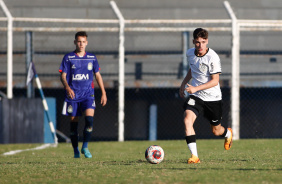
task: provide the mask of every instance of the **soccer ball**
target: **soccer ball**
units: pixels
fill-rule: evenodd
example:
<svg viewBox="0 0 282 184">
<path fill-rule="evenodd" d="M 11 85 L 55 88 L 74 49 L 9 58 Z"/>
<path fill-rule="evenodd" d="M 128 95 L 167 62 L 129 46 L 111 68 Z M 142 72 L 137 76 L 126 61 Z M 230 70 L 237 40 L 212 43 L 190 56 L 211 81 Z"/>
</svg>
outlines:
<svg viewBox="0 0 282 184">
<path fill-rule="evenodd" d="M 145 157 L 149 163 L 154 164 L 158 164 L 163 161 L 164 157 L 164 152 L 162 148 L 160 146 L 156 145 L 151 145 L 153 146 L 148 147 L 145 152 Z"/>
</svg>

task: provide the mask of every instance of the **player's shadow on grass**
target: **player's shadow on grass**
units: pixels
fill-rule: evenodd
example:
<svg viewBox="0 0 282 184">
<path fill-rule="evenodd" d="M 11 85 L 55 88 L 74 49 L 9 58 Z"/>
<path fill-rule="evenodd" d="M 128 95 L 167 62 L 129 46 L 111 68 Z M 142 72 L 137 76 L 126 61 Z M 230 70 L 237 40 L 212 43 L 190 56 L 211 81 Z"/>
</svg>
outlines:
<svg viewBox="0 0 282 184">
<path fill-rule="evenodd" d="M 268 171 L 273 170 L 282 171 L 282 169 L 281 168 L 273 169 L 262 169 L 248 168 L 238 168 L 236 169 L 229 169 L 231 170 L 235 170 L 250 171 Z"/>
<path fill-rule="evenodd" d="M 281 168 L 273 169 L 269 169 L 243 168 L 231 168 L 221 167 L 223 168 L 217 167 L 219 168 L 211 167 L 207 167 L 203 168 L 200 166 L 205 164 L 204 163 L 196 164 L 187 164 L 187 162 L 182 160 L 179 160 L 175 162 L 175 160 L 164 160 L 162 163 L 158 164 L 151 164 L 146 161 L 147 160 L 138 159 L 140 160 L 124 161 L 107 161 L 101 162 L 102 164 L 109 165 L 122 165 L 126 166 L 126 165 L 130 166 L 138 164 L 161 165 L 160 166 L 162 167 L 158 167 L 158 169 L 165 170 L 226 170 L 251 171 L 272 171 L 270 170 L 277 171 L 275 170 L 280 171 L 282 170 Z M 180 167 L 173 168 L 165 166 L 163 167 L 164 164 L 168 163 L 167 164 L 173 163 L 176 164 L 182 164 L 187 166 L 189 167 L 184 167 L 180 168 Z M 240 160 L 243 161 L 247 161 L 245 160 Z M 155 169 L 153 168 L 152 168 L 150 169 Z M 195 166 L 193 167 L 190 166 Z"/>
<path fill-rule="evenodd" d="M 189 167 L 185 168 L 157 168 L 160 170 L 231 170 L 246 171 L 281 171 L 282 169 L 278 168 L 279 169 L 261 169 L 245 168 L 235 168 L 237 169 L 231 168 L 230 169 L 224 168 L 208 168 L 192 167 Z"/>
<path fill-rule="evenodd" d="M 103 162 L 103 164 L 110 165 L 133 165 L 142 163 L 146 163 L 148 161 L 144 160 L 138 160 L 134 161 L 109 161 Z"/>
</svg>

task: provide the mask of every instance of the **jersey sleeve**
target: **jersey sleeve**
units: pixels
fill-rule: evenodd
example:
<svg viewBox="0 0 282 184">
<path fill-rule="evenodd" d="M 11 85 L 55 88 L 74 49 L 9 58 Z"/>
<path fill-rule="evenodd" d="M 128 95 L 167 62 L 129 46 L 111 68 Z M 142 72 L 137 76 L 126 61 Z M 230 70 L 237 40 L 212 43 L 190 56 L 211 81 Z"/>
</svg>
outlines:
<svg viewBox="0 0 282 184">
<path fill-rule="evenodd" d="M 100 67 L 97 59 L 95 55 L 95 57 L 93 63 L 93 72 L 96 73 L 100 71 Z"/>
<path fill-rule="evenodd" d="M 209 63 L 209 70 L 210 74 L 215 74 L 223 72 L 221 70 L 221 64 L 219 56 L 216 54 L 214 54 L 211 59 Z"/>
<path fill-rule="evenodd" d="M 64 56 L 64 57 L 59 68 L 59 72 L 61 73 L 65 72 L 63 73 L 68 73 L 68 65 L 69 61 L 67 56 Z"/>
</svg>

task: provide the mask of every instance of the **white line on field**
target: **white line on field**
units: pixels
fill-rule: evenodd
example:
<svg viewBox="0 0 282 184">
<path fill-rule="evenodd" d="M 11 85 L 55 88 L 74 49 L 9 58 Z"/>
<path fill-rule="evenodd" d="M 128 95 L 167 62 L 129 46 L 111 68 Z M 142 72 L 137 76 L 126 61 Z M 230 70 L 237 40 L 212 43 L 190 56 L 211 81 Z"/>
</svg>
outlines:
<svg viewBox="0 0 282 184">
<path fill-rule="evenodd" d="M 50 147 L 57 147 L 57 144 L 43 144 L 43 145 L 33 148 L 29 149 L 21 150 L 10 151 L 2 154 L 3 155 L 12 155 L 22 152 L 27 151 L 40 150 Z"/>
</svg>

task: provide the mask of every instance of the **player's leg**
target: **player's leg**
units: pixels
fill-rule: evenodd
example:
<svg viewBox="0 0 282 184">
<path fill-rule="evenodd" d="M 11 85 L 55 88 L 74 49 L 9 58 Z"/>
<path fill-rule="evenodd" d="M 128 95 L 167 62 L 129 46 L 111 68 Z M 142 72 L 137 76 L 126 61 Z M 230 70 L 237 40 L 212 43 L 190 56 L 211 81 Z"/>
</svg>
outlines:
<svg viewBox="0 0 282 184">
<path fill-rule="evenodd" d="M 193 126 L 194 123 L 197 117 L 195 113 L 191 110 L 186 110 L 184 113 L 184 120 L 186 140 L 187 145 L 190 151 L 192 156 L 188 160 L 188 164 L 193 163 L 199 163 L 200 161 L 198 157 L 196 141 L 196 137 L 195 132 Z"/>
<path fill-rule="evenodd" d="M 78 111 L 78 103 L 72 102 L 65 102 L 63 107 L 63 111 L 62 114 L 68 116 L 69 116 L 70 126 L 70 136 L 72 145 L 74 152 L 74 158 L 80 158 L 80 153 L 78 147 L 78 117 L 76 116 L 81 116 L 81 112 Z"/>
<path fill-rule="evenodd" d="M 212 131 L 214 135 L 223 137 L 225 138 L 224 147 L 227 151 L 228 150 L 231 148 L 233 142 L 232 140 L 233 136 L 232 129 L 230 128 L 225 128 L 220 124 L 215 126 L 213 125 L 211 125 Z"/>
<path fill-rule="evenodd" d="M 71 116 L 70 119 L 70 137 L 72 145 L 74 152 L 74 158 L 80 158 L 80 154 L 78 146 L 78 117 Z"/>
<path fill-rule="evenodd" d="M 83 143 L 82 147 L 81 152 L 82 153 L 84 154 L 86 158 L 92 158 L 92 156 L 88 148 L 88 143 L 91 139 L 92 134 L 93 130 L 93 126 L 95 107 L 95 103 L 94 98 L 91 98 L 86 100 L 82 103 L 82 107 L 85 113 L 85 124 L 83 132 Z"/>
<path fill-rule="evenodd" d="M 232 144 L 232 129 L 230 128 L 226 128 L 221 125 L 222 113 L 222 102 L 220 101 L 216 101 L 218 102 L 209 102 L 205 104 L 205 115 L 210 122 L 212 131 L 215 136 L 218 136 L 225 137 L 225 140 L 224 147 L 227 151 L 228 150 L 231 148 Z"/>
<path fill-rule="evenodd" d="M 184 112 L 184 117 L 185 133 L 186 137 L 185 137 L 187 145 L 190 151 L 192 156 L 188 160 L 188 164 L 193 163 L 200 163 L 200 161 L 198 157 L 196 141 L 196 136 L 195 131 L 193 127 L 195 121 L 197 117 L 201 111 L 202 107 L 202 100 L 199 99 L 193 96 L 190 96 L 189 99 L 186 100 L 183 107 L 185 111 Z"/>
<path fill-rule="evenodd" d="M 93 123 L 94 109 L 87 109 L 85 112 L 85 124 L 83 134 L 84 132 L 83 137 L 83 144 L 82 148 L 86 148 L 88 147 L 88 143 L 91 139 L 91 137 L 93 129 Z"/>
<path fill-rule="evenodd" d="M 213 125 L 211 124 L 212 133 L 216 136 L 224 136 L 222 135 L 226 134 L 225 130 L 228 130 L 221 125 L 222 124 L 217 125 Z"/>
</svg>

